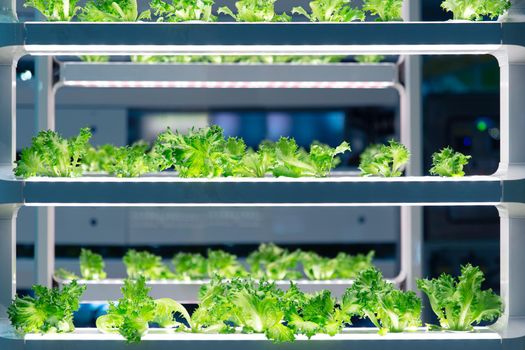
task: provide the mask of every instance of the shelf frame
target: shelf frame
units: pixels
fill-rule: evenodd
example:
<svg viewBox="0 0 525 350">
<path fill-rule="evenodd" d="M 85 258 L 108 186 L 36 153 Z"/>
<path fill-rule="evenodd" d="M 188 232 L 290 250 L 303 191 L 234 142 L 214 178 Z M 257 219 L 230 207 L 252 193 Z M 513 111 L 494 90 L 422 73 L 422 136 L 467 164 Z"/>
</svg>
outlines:
<svg viewBox="0 0 525 350">
<path fill-rule="evenodd" d="M 500 163 L 497 176 L 512 185 L 503 188 L 502 202 L 496 203 L 501 219 L 501 287 L 506 311 L 496 326 L 502 339 L 499 343 L 504 348 L 518 348 L 524 343 L 525 329 L 521 321 L 525 316 L 525 276 L 522 272 L 525 261 L 523 250 L 525 243 L 525 207 L 522 203 L 524 193 L 522 184 L 525 177 L 525 139 L 521 136 L 525 126 L 525 100 L 520 93 L 525 89 L 525 23 L 496 22 L 490 23 L 370 23 L 318 24 L 304 23 L 238 24 L 174 24 L 140 23 L 99 24 L 77 23 L 10 23 L 0 23 L 0 105 L 0 166 L 11 168 L 14 160 L 15 140 L 15 65 L 22 54 L 45 55 L 68 54 L 122 54 L 149 53 L 202 54 L 206 53 L 227 54 L 282 54 L 292 52 L 310 54 L 362 54 L 366 53 L 389 54 L 491 54 L 497 58 L 501 68 L 500 79 L 501 93 L 501 146 Z M 7 286 L 0 295 L 0 305 L 7 306 L 15 292 L 14 239 L 16 210 L 21 203 L 11 203 L 4 199 L 0 224 L 0 246 L 6 252 L 0 256 L 2 286 Z M 14 1 L 0 0 L 0 8 L 7 9 Z M 449 346 L 448 341 L 432 343 L 436 347 Z M 15 182 L 8 185 L 17 188 L 22 183 Z M 396 346 L 403 346 L 408 342 L 398 342 Z M 485 342 L 479 342 L 481 347 L 490 345 Z M 513 188 L 519 191 L 506 193 Z"/>
</svg>

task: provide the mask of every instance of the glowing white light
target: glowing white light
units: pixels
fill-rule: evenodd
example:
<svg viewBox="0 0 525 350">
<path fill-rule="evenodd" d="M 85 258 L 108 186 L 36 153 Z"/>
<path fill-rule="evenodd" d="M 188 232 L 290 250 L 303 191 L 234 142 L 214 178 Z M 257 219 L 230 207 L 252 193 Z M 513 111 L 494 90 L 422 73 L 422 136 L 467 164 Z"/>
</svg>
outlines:
<svg viewBox="0 0 525 350">
<path fill-rule="evenodd" d="M 27 81 L 32 79 L 32 72 L 28 70 L 25 71 L 20 74 L 20 79 L 23 81 Z"/>
<path fill-rule="evenodd" d="M 224 45 L 26 45 L 25 49 L 28 54 L 35 55 L 81 55 L 86 54 L 109 55 L 129 55 L 133 54 L 160 55 L 168 54 L 175 55 L 194 55 L 209 54 L 242 55 L 248 54 L 255 55 L 288 55 L 292 54 L 299 55 L 317 54 L 330 55 L 375 54 L 410 54 L 414 55 L 427 54 L 442 54 L 446 53 L 463 54 L 487 54 L 499 50 L 502 45 L 486 44 L 476 44 L 456 45 L 438 44 L 436 45 L 232 45 L 228 46 Z"/>
<path fill-rule="evenodd" d="M 382 89 L 394 86 L 392 82 L 355 82 L 333 81 L 251 81 L 91 81 L 87 80 L 77 81 L 69 80 L 64 82 L 64 86 L 86 87 L 107 88 L 207 88 L 252 89 L 268 88 L 291 89 Z"/>
<path fill-rule="evenodd" d="M 345 329 L 343 332 L 332 337 L 328 335 L 318 335 L 314 336 L 309 340 L 304 336 L 298 336 L 297 341 L 367 341 L 374 341 L 431 340 L 496 340 L 501 341 L 501 336 L 497 333 L 485 327 L 477 327 L 474 332 L 438 332 L 440 331 L 429 332 L 422 328 L 412 332 L 394 333 L 389 333 L 385 335 L 379 335 L 376 328 L 355 328 Z M 146 335 L 142 338 L 142 342 L 153 341 L 258 341 L 269 342 L 264 334 L 243 334 L 239 333 L 231 334 L 211 334 L 177 333 L 172 330 L 154 329 L 150 329 Z M 123 337 L 117 334 L 106 334 L 100 333 L 96 328 L 77 328 L 74 333 L 41 334 L 27 334 L 23 337 L 25 341 L 37 340 L 53 340 L 58 341 L 62 340 L 87 341 L 124 341 Z"/>
</svg>

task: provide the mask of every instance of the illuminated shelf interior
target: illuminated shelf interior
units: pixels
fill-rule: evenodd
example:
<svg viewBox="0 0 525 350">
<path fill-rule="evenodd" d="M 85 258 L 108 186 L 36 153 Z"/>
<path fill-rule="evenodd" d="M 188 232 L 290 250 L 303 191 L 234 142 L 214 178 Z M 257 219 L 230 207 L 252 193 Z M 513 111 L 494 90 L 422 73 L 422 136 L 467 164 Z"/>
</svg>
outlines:
<svg viewBox="0 0 525 350">
<path fill-rule="evenodd" d="M 347 63 L 315 64 L 208 64 L 170 64 L 166 63 L 154 64 L 142 64 L 117 62 L 96 64 L 90 63 L 62 62 L 59 69 L 59 86 L 108 88 L 229 88 L 248 89 L 252 88 L 307 89 L 381 89 L 394 87 L 398 84 L 397 67 L 394 63 L 367 64 Z"/>
</svg>

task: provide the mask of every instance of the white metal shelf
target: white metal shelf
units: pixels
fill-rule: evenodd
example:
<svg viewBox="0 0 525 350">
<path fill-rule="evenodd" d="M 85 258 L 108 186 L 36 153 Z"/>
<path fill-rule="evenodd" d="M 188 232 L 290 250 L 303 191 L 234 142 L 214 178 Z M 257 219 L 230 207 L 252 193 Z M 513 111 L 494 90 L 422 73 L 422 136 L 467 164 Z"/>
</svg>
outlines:
<svg viewBox="0 0 525 350">
<path fill-rule="evenodd" d="M 172 298 L 182 303 L 197 303 L 200 288 L 210 282 L 209 278 L 204 280 L 182 281 L 170 280 L 152 281 L 148 281 L 147 284 L 151 289 L 149 295 L 154 298 Z M 122 296 L 121 289 L 124 284 L 124 279 L 107 279 L 98 281 L 86 280 L 78 280 L 78 284 L 85 284 L 87 288 L 81 298 L 82 302 L 105 302 L 118 299 Z M 308 293 L 313 293 L 325 290 L 330 290 L 333 296 L 340 298 L 344 293 L 352 284 L 353 280 L 344 280 L 342 279 L 334 280 L 312 281 L 310 280 L 301 279 L 292 281 L 301 290 Z M 275 281 L 276 286 L 286 291 L 290 285 L 290 281 Z M 62 280 L 55 277 L 54 280 L 59 285 L 67 284 L 69 281 Z M 388 281 L 398 284 L 402 282 L 403 276 Z"/>
<path fill-rule="evenodd" d="M 142 342 L 138 344 L 133 344 L 133 348 L 140 349 L 187 349 L 198 350 L 221 349 L 239 350 L 252 349 L 272 349 L 284 347 L 290 349 L 312 350 L 321 348 L 338 349 L 359 348 L 364 350 L 383 348 L 398 350 L 422 349 L 439 350 L 445 347 L 449 350 L 462 350 L 466 349 L 487 350 L 504 349 L 500 334 L 481 326 L 474 332 L 428 332 L 423 329 L 414 332 L 392 333 L 382 336 L 378 334 L 378 330 L 374 328 L 346 328 L 343 333 L 332 337 L 325 335 L 316 335 L 309 340 L 303 336 L 298 336 L 295 342 L 279 346 L 266 339 L 264 334 L 211 334 L 167 332 L 159 329 L 152 329 L 142 338 Z M 14 337 L 8 324 L 0 322 L 0 347 L 12 350 L 27 349 L 49 350 L 58 348 L 84 350 L 96 348 L 126 349 L 130 347 L 119 334 L 103 334 L 94 328 L 81 328 L 72 333 L 37 335 L 39 334 L 28 334 L 23 337 Z"/>
<path fill-rule="evenodd" d="M 396 64 L 392 63 L 367 64 L 347 63 L 312 64 L 296 64 L 292 63 L 278 64 L 243 64 L 239 63 L 227 64 L 199 64 L 195 63 L 181 64 L 160 63 L 156 64 L 143 64 L 115 62 L 109 63 L 94 63 L 62 62 L 59 66 L 59 86 L 122 88 L 252 88 L 306 89 L 312 88 L 321 89 L 381 89 L 395 87 L 398 82 L 398 73 Z"/>
<path fill-rule="evenodd" d="M 170 172 L 136 178 L 120 178 L 104 176 L 87 176 L 75 178 L 56 178 L 36 177 L 25 180 L 7 179 L 0 180 L 0 187 L 12 190 L 14 203 L 22 203 L 29 206 L 225 206 L 334 206 L 376 205 L 389 206 L 455 205 L 459 206 L 472 205 L 496 205 L 503 201 L 524 202 L 525 180 L 506 180 L 493 176 L 470 176 L 461 178 L 421 177 L 409 177 L 387 178 L 349 176 L 335 172 L 328 178 L 201 178 L 194 179 L 180 178 Z"/>
<path fill-rule="evenodd" d="M 10 44 L 23 44 L 26 52 L 32 54 L 123 54 L 145 53 L 156 54 L 172 53 L 181 54 L 316 54 L 352 54 L 369 53 L 392 54 L 414 54 L 461 53 L 480 54 L 495 51 L 502 45 L 523 45 L 525 40 L 519 33 L 523 31 L 524 23 L 506 23 L 494 22 L 472 23 L 444 22 L 323 23 L 120 23 L 62 23 L 29 22 L 22 24 L 1 24 L 22 36 L 8 37 Z"/>
<path fill-rule="evenodd" d="M 506 309 L 499 323 L 499 333 L 402 333 L 381 337 L 375 334 L 348 333 L 333 338 L 318 337 L 308 343 L 300 341 L 289 346 L 301 348 L 343 347 L 408 349 L 474 348 L 479 349 L 522 348 L 525 327 L 521 321 L 525 315 L 525 281 L 521 267 L 525 265 L 524 245 L 525 189 L 524 185 L 525 141 L 523 137 L 525 101 L 521 91 L 525 86 L 525 36 L 525 23 L 425 23 L 421 22 L 389 23 L 198 23 L 186 24 L 138 23 L 0 23 L 0 45 L 4 64 L 0 66 L 0 103 L 0 165 L 11 167 L 14 159 L 15 100 L 14 68 L 18 57 L 24 54 L 42 55 L 79 54 L 291 54 L 492 54 L 498 58 L 501 69 L 501 152 L 499 177 L 490 177 L 486 180 L 406 178 L 396 179 L 330 179 L 192 180 L 164 180 L 158 177 L 133 180 L 111 179 L 44 179 L 21 181 L 6 178 L 0 185 L 8 194 L 1 202 L 9 203 L 15 198 L 17 204 L 0 206 L 0 280 L 6 287 L 0 290 L 0 305 L 8 305 L 16 288 L 14 260 L 16 243 L 14 221 L 18 204 L 36 205 L 107 205 L 144 203 L 139 194 L 147 198 L 148 205 L 169 204 L 167 193 L 184 205 L 191 204 L 193 195 L 200 197 L 199 204 L 219 203 L 231 205 L 240 202 L 291 205 L 305 204 L 360 205 L 458 205 L 497 205 L 501 216 L 501 292 Z M 6 326 L 0 335 L 0 347 L 12 349 L 16 347 L 41 349 L 61 347 L 90 348 L 107 345 L 117 349 L 126 345 L 116 336 L 105 336 L 86 329 L 73 334 L 15 337 L 11 328 Z M 140 346 L 173 348 L 174 343 L 163 340 L 181 341 L 176 345 L 195 349 L 223 346 L 228 349 L 263 348 L 275 346 L 258 335 L 157 335 L 151 334 Z M 6 15 L 12 7 L 12 0 L 0 0 Z"/>
</svg>

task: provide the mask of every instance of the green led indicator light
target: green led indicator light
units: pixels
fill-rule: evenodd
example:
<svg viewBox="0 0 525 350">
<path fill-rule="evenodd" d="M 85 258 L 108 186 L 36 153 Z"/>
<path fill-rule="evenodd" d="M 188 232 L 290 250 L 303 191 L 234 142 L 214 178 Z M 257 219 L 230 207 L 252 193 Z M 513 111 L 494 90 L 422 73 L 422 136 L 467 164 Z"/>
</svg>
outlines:
<svg viewBox="0 0 525 350">
<path fill-rule="evenodd" d="M 488 126 L 486 122 L 484 121 L 481 121 L 477 122 L 476 126 L 478 131 L 483 132 L 487 130 L 488 128 Z"/>
</svg>

